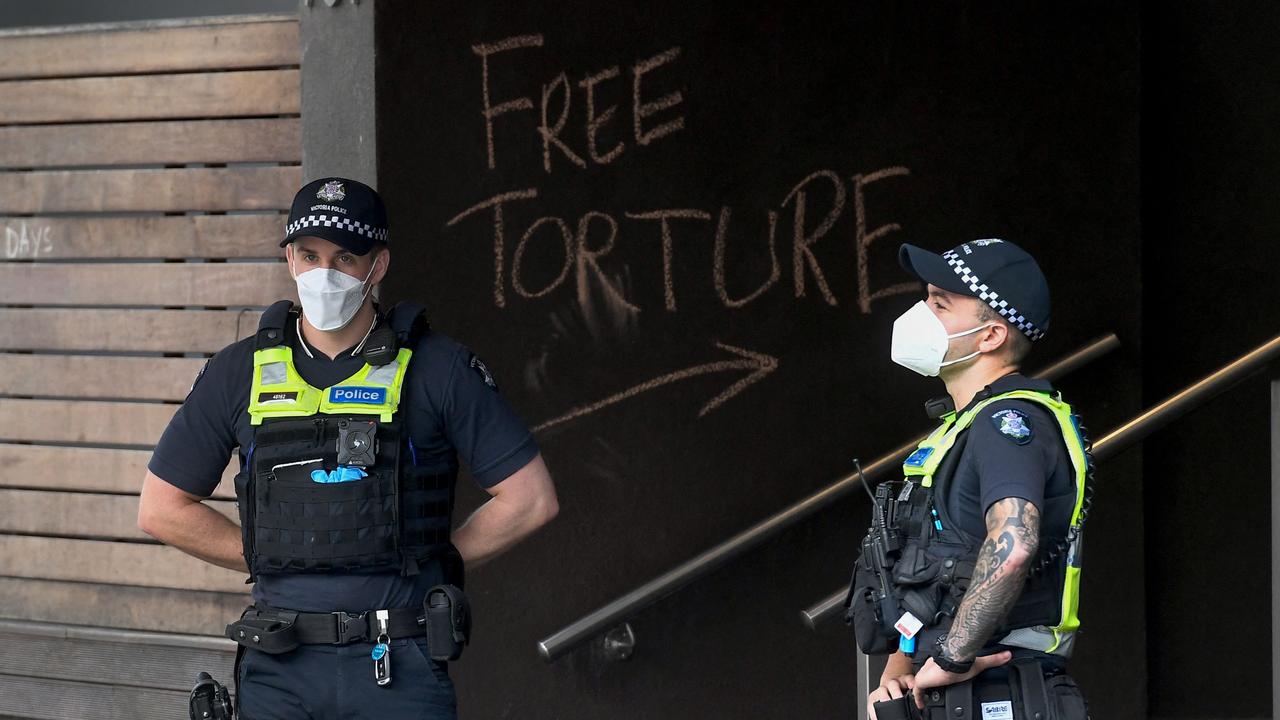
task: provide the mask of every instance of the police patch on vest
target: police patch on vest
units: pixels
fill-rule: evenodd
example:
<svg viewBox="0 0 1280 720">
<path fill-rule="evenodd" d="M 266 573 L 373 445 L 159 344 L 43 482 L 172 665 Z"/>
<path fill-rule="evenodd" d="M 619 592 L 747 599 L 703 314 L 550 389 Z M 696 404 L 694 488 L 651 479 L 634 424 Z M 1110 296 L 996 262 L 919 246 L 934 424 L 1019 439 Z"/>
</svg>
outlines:
<svg viewBox="0 0 1280 720">
<path fill-rule="evenodd" d="M 1029 418 L 1023 412 L 1013 409 L 999 410 L 991 416 L 994 424 L 999 432 L 1020 445 L 1024 445 L 1030 442 L 1033 436 L 1033 432 Z"/>
<path fill-rule="evenodd" d="M 298 398 L 299 393 L 295 391 L 290 392 L 259 392 L 257 404 L 264 405 L 296 402 Z"/>
<path fill-rule="evenodd" d="M 329 402 L 335 403 L 378 405 L 384 404 L 387 396 L 386 388 L 353 386 L 335 386 L 330 388 Z"/>
<path fill-rule="evenodd" d="M 498 389 L 495 381 L 492 375 L 486 366 L 476 355 L 472 354 L 469 363 L 470 367 L 478 373 L 486 384 L 492 389 L 496 391 Z"/>
</svg>

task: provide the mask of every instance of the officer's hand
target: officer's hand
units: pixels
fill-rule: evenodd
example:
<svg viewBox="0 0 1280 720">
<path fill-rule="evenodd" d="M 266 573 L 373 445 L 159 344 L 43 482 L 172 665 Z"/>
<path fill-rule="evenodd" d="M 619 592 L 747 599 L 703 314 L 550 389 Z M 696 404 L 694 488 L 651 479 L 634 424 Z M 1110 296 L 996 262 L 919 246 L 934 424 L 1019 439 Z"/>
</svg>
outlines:
<svg viewBox="0 0 1280 720">
<path fill-rule="evenodd" d="M 913 690 L 917 708 L 924 709 L 923 695 L 926 690 L 954 684 L 965 681 L 972 678 L 988 669 L 1002 665 L 1010 661 L 1012 654 L 1009 650 L 991 655 L 977 657 L 969 671 L 962 674 L 949 673 L 937 666 L 932 657 L 928 659 L 926 663 L 916 675 Z"/>
<path fill-rule="evenodd" d="M 880 686 L 868 696 L 868 717 L 872 720 L 876 720 L 876 714 L 873 707 L 875 703 L 900 698 L 914 687 L 915 680 L 912 674 L 905 674 L 899 677 L 884 680 Z"/>
</svg>

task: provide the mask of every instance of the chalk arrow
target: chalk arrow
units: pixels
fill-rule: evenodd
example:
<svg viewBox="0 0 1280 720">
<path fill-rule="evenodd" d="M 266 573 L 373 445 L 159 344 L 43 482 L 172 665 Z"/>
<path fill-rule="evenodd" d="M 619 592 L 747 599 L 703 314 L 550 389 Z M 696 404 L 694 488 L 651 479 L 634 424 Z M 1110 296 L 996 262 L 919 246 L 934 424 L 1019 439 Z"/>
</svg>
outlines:
<svg viewBox="0 0 1280 720">
<path fill-rule="evenodd" d="M 772 356 L 717 342 L 716 347 L 733 355 L 738 359 L 728 359 L 694 366 L 663 375 L 609 396 L 597 402 L 577 407 L 560 416 L 542 423 L 532 428 L 535 433 L 592 413 L 665 385 L 701 375 L 738 370 L 751 371 L 701 407 L 697 417 L 701 417 L 716 409 L 748 387 L 775 371 L 779 365 L 777 359 Z"/>
</svg>

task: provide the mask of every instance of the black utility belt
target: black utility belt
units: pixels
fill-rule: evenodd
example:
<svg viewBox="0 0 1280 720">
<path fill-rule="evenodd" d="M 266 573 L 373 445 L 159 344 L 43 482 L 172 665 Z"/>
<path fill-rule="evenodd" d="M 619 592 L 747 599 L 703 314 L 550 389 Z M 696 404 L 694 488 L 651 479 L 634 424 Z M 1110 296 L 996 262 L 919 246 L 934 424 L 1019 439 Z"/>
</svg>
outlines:
<svg viewBox="0 0 1280 720">
<path fill-rule="evenodd" d="M 440 661 L 457 660 L 470 638 L 470 608 L 464 593 L 453 585 L 437 585 L 427 592 L 422 608 L 400 608 L 352 613 L 345 612 L 313 613 L 276 608 L 261 603 L 248 607 L 239 620 L 226 626 L 226 636 L 245 647 L 271 654 L 286 654 L 303 645 L 329 645 L 342 646 L 357 643 L 384 643 L 390 640 L 426 636 L 432 659 Z"/>
<path fill-rule="evenodd" d="M 1018 660 L 1001 667 L 1007 668 L 1007 678 L 987 679 L 984 674 L 960 683 L 928 690 L 923 693 L 924 710 L 917 709 L 913 695 L 908 692 L 903 698 L 875 703 L 874 708 L 878 720 L 1088 720 L 1087 705 L 1076 683 L 1070 676 L 1049 671 L 1037 660 Z"/>
</svg>

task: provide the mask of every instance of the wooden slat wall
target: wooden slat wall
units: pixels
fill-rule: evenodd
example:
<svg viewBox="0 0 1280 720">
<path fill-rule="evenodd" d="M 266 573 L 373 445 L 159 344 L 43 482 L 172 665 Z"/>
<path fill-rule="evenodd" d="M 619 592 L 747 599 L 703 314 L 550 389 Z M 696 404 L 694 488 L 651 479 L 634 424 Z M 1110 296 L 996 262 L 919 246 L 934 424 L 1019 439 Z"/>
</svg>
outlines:
<svg viewBox="0 0 1280 720">
<path fill-rule="evenodd" d="M 260 162 L 296 154 L 300 130 L 298 117 L 244 119 L 42 125 L 0 127 L 0 162 L 11 168 L 35 168 L 98 165 Z"/>
<path fill-rule="evenodd" d="M 257 71 L 196 73 L 7 82 L 0 86 L 0 124 L 68 122 L 99 120 L 129 120 L 295 114 L 300 111 L 299 74 L 297 70 L 263 70 Z"/>
<path fill-rule="evenodd" d="M 235 263 L 108 264 L 92 263 L 25 264 L 9 263 L 0 266 L 0 304 L 87 305 L 215 306 L 238 305 L 264 306 L 287 295 L 294 286 L 280 263 Z"/>
<path fill-rule="evenodd" d="M 212 354 L 234 339 L 248 336 L 256 328 L 261 312 L 255 309 L 225 310 L 160 310 L 130 309 L 126 310 L 34 308 L 17 309 L 0 306 L 0 350 L 59 351 L 99 351 L 145 353 L 193 353 Z"/>
<path fill-rule="evenodd" d="M 109 720 L 169 720 L 182 717 L 178 712 L 185 712 L 189 692 L 168 691 L 122 685 L 105 685 L 89 682 L 46 679 L 34 674 L 30 676 L 0 675 L 0 718 L 18 717 L 45 720 L 61 720 L 65 718 L 99 718 Z"/>
<path fill-rule="evenodd" d="M 6 608 L 6 613 L 31 621 L 53 622 L 154 632 L 202 635 L 219 635 L 227 623 L 244 609 L 245 601 L 243 590 L 230 593 L 205 591 L 167 590 L 147 587 L 23 578 L 0 578 L 0 607 Z"/>
<path fill-rule="evenodd" d="M 281 67 L 295 68 L 299 65 L 298 22 L 281 18 L 277 22 L 247 17 L 238 22 L 212 21 L 168 28 L 120 28 L 112 31 L 69 32 L 52 35 L 34 34 L 14 34 L 3 38 L 4 50 L 0 55 L 0 79 L 118 75 L 186 71 Z"/>
<path fill-rule="evenodd" d="M 301 182 L 299 54 L 296 18 L 276 17 L 4 35 L 0 42 L 0 433 L 0 619 L 216 636 L 248 600 L 244 574 L 216 567 L 155 542 L 136 528 L 138 494 L 151 449 L 209 355 L 252 332 L 263 307 L 294 292 L 278 248 L 289 203 Z M 168 717 L 180 715 L 198 661 L 227 679 L 227 648 L 195 655 L 187 648 L 132 650 L 105 640 L 35 639 L 0 631 L 0 716 L 57 718 L 97 716 Z M 208 505 L 235 520 L 232 464 Z M 57 673 L 30 663 L 31 654 L 57 653 Z M 118 658 L 110 677 L 91 677 L 109 664 Z"/>
<path fill-rule="evenodd" d="M 157 212 L 252 210 L 271 210 L 287 206 L 300 183 L 300 167 L 256 167 L 165 169 L 137 169 L 16 172 L 0 174 L 0 214 L 31 214 L 45 212 Z"/>
<path fill-rule="evenodd" d="M 0 626 L 0 639 L 20 646 L 25 653 L 7 658 L 0 655 L 0 674 L 20 675 L 33 658 L 58 658 L 43 668 L 45 677 L 49 678 L 126 685 L 139 685 L 137 669 L 148 680 L 147 687 L 189 692 L 194 678 L 199 671 L 222 666 L 231 660 L 226 651 L 214 648 L 190 648 L 139 642 L 135 668 L 127 668 L 118 663 L 120 644 L 105 638 L 60 637 L 53 634 L 33 635 L 8 634 L 5 627 Z M 121 634 L 130 640 L 137 639 L 135 633 Z M 83 717 L 96 719 L 102 715 L 94 713 Z M 174 713 L 171 720 L 185 716 Z"/>
<path fill-rule="evenodd" d="M 151 453 L 147 450 L 117 449 L 32 444 L 0 443 L 0 464 L 7 470 L 0 478 L 0 488 L 20 488 L 76 492 L 136 494 Z M 236 467 L 230 460 L 213 498 L 223 499 L 234 498 L 233 479 Z"/>
</svg>

